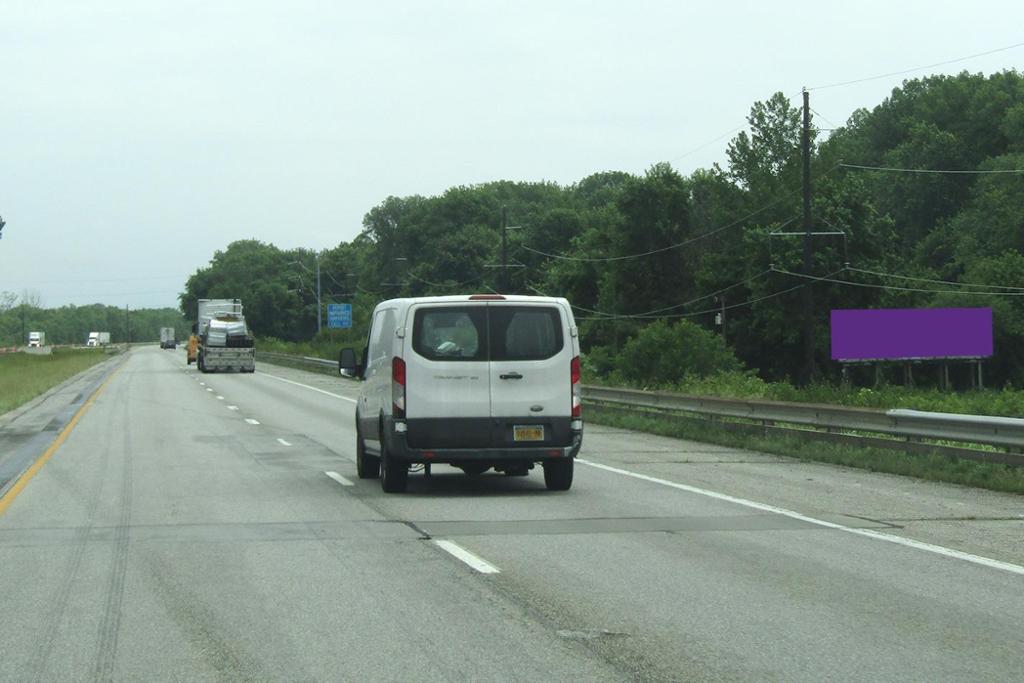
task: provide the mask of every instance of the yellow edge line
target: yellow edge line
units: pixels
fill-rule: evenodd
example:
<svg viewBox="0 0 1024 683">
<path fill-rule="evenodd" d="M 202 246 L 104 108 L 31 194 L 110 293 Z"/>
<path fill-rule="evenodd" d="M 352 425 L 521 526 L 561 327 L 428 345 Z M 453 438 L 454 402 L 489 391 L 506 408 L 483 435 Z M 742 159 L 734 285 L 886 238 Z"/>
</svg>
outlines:
<svg viewBox="0 0 1024 683">
<path fill-rule="evenodd" d="M 55 440 L 39 458 L 26 470 L 0 500 L 0 516 L 3 515 L 27 484 L 60 447 L 83 415 L 93 404 L 122 366 L 118 366 L 111 374 L 93 393 L 71 419 Z"/>
</svg>

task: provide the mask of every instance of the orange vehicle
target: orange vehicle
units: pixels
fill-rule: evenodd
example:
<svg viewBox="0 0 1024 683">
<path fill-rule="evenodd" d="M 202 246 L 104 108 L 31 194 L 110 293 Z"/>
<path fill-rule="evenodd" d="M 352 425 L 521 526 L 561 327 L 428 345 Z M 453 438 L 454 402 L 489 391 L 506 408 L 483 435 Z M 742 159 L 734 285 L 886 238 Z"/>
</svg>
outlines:
<svg viewBox="0 0 1024 683">
<path fill-rule="evenodd" d="M 197 335 L 191 334 L 188 341 L 186 353 L 187 353 L 187 365 L 196 362 L 198 353 L 199 339 Z"/>
</svg>

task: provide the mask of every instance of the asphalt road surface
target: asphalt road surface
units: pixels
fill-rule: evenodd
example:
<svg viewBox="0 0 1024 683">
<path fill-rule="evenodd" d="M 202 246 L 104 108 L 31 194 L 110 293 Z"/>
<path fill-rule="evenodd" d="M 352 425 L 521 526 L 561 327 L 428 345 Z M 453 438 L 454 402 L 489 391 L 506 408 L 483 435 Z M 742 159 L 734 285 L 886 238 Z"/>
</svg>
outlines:
<svg viewBox="0 0 1024 683">
<path fill-rule="evenodd" d="M 98 386 L 52 412 L 78 416 L 63 442 L 0 499 L 0 680 L 395 680 L 829 680 L 1006 681 L 1024 678 L 1024 506 L 1022 498 L 845 469 L 589 425 L 572 491 L 547 492 L 539 469 L 527 477 L 477 476 L 438 466 L 430 478 L 412 474 L 407 495 L 384 495 L 377 480 L 360 481 L 355 474 L 353 414 L 356 383 L 260 363 L 255 375 L 202 375 L 177 352 L 137 347 Z"/>
</svg>

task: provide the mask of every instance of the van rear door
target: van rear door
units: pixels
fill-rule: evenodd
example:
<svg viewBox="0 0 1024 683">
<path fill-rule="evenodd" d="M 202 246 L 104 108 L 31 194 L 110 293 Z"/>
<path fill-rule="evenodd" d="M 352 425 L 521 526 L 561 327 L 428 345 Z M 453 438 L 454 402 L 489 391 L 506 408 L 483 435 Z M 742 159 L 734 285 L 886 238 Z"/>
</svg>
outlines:
<svg viewBox="0 0 1024 683">
<path fill-rule="evenodd" d="M 492 440 L 497 447 L 533 447 L 546 445 L 563 446 L 571 443 L 571 361 L 574 355 L 574 344 L 569 332 L 568 316 L 559 304 L 552 302 L 517 302 L 501 303 L 489 302 L 490 372 Z"/>
<path fill-rule="evenodd" d="M 403 358 L 406 363 L 406 392 L 407 440 L 412 448 L 485 448 L 490 446 L 490 383 L 487 342 L 487 304 L 469 302 L 449 304 L 420 304 L 412 306 L 407 317 Z"/>
</svg>

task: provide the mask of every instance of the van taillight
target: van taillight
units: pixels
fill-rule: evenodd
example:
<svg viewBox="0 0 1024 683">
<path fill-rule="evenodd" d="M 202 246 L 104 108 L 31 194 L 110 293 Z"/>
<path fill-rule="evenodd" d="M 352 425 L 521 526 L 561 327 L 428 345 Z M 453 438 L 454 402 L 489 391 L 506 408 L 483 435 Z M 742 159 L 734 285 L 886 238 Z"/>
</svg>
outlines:
<svg viewBox="0 0 1024 683">
<path fill-rule="evenodd" d="M 392 395 L 393 405 L 392 418 L 404 418 L 406 407 L 405 399 L 406 395 L 406 365 L 403 359 L 395 356 L 392 361 Z"/>
<path fill-rule="evenodd" d="M 572 409 L 571 414 L 573 418 L 581 418 L 582 409 L 581 374 L 580 358 L 578 356 L 571 359 L 571 375 Z"/>
</svg>

